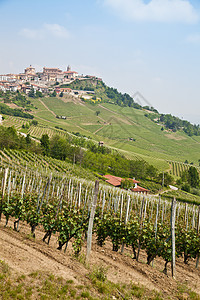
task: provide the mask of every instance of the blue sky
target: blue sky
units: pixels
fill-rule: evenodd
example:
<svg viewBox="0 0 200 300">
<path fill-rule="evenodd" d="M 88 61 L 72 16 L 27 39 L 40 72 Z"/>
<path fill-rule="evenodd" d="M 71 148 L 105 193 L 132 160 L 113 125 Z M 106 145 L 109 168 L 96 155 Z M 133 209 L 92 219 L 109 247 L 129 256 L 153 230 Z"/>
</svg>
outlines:
<svg viewBox="0 0 200 300">
<path fill-rule="evenodd" d="M 42 70 L 43 66 L 50 67 L 58 67 L 65 69 L 69 63 L 72 68 L 80 73 L 100 76 L 110 86 L 116 87 L 122 92 L 127 92 L 132 95 L 137 91 L 141 92 L 148 101 L 161 112 L 173 114 L 196 123 L 200 123 L 200 90 L 199 86 L 200 72 L 200 1 L 194 0 L 94 0 L 56 0 L 29 1 L 21 0 L 0 0 L 0 32 L 1 36 L 0 55 L 0 74 L 23 72 L 24 68 L 31 64 L 38 70 Z"/>
</svg>

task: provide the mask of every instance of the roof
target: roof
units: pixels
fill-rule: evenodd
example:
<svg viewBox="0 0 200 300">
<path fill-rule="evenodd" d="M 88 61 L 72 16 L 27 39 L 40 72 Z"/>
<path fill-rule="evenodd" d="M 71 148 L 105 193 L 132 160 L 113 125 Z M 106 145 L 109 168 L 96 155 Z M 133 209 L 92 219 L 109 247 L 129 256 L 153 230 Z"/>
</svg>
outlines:
<svg viewBox="0 0 200 300">
<path fill-rule="evenodd" d="M 118 177 L 111 175 L 108 174 L 108 175 L 103 176 L 109 180 L 107 180 L 105 181 L 112 185 L 115 186 L 120 186 L 121 184 L 122 178 L 120 177 Z"/>
<path fill-rule="evenodd" d="M 108 175 L 104 175 L 105 178 L 107 178 L 106 182 L 107 182 L 114 186 L 120 186 L 121 184 L 121 180 L 122 182 L 123 178 L 107 174 Z M 134 179 L 129 178 L 129 180 L 132 180 L 134 184 L 135 183 L 139 183 L 139 181 L 137 181 Z"/>
<path fill-rule="evenodd" d="M 139 183 L 141 182 L 134 179 L 130 178 L 127 179 L 134 181 L 132 182 L 135 183 Z"/>
<path fill-rule="evenodd" d="M 144 188 L 140 186 L 136 186 L 138 187 L 131 189 L 131 191 L 136 192 L 151 192 L 149 190 Z"/>
<path fill-rule="evenodd" d="M 74 73 L 78 74 L 78 72 L 74 71 L 66 71 L 63 73 L 65 73 L 69 74 Z"/>
</svg>

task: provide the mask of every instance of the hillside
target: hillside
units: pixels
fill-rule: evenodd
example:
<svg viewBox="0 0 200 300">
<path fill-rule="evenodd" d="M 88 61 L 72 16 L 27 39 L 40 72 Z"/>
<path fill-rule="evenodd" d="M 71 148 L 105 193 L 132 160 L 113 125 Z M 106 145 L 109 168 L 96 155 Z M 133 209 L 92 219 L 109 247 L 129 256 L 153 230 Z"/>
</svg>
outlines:
<svg viewBox="0 0 200 300">
<path fill-rule="evenodd" d="M 155 299 L 159 300 L 164 299 L 191 299 L 196 300 L 200 299 L 199 279 L 200 275 L 199 271 L 195 270 L 194 261 L 187 265 L 183 265 L 181 261 L 177 263 L 177 279 L 176 281 L 162 273 L 163 263 L 159 258 L 154 261 L 154 267 L 149 266 L 144 263 L 145 258 L 145 254 L 141 252 L 141 259 L 138 263 L 131 258 L 131 254 L 128 249 L 125 249 L 126 255 L 111 252 L 109 241 L 103 249 L 94 244 L 92 249 L 90 265 L 86 265 L 84 261 L 85 245 L 83 249 L 82 259 L 78 260 L 73 256 L 71 242 L 67 253 L 56 250 L 56 239 L 52 238 L 50 246 L 45 245 L 42 241 L 43 232 L 40 228 L 36 232 L 36 239 L 31 238 L 29 234 L 29 229 L 25 224 L 21 225 L 20 234 L 14 231 L 10 228 L 5 228 L 0 222 L 0 241 L 1 245 L 0 250 L 0 299 L 7 299 L 41 299 Z M 103 276 L 108 279 L 103 281 Z M 9 226 L 13 226 L 10 221 Z"/>
<path fill-rule="evenodd" d="M 153 122 L 149 119 L 145 117 L 146 110 L 140 110 L 129 107 L 121 107 L 117 105 L 106 103 L 98 104 L 94 105 L 86 103 L 76 98 L 74 99 L 68 96 L 62 98 L 58 97 L 54 98 L 30 99 L 36 109 L 32 108 L 32 114 L 38 122 L 38 126 L 32 126 L 27 130 L 24 131 L 36 138 L 40 138 L 42 134 L 46 132 L 51 135 L 58 130 L 54 127 L 61 128 L 64 135 L 65 131 L 74 132 L 78 132 L 97 141 L 103 140 L 106 145 L 116 149 L 120 149 L 127 157 L 137 157 L 142 158 L 153 164 L 161 170 L 170 168 L 166 160 L 183 162 L 186 160 L 198 166 L 200 143 L 200 137 L 196 136 L 190 137 L 183 132 L 172 132 L 167 130 L 161 131 L 161 126 Z M 22 131 L 21 127 L 27 120 L 6 116 L 3 122 L 4 126 L 17 125 L 18 130 Z M 56 114 L 66 116 L 66 120 L 56 118 Z"/>
<path fill-rule="evenodd" d="M 170 262 L 167 267 L 167 275 L 163 273 L 163 269 L 171 254 L 171 245 L 170 240 L 166 241 L 166 236 L 170 236 L 170 202 L 151 195 L 144 197 L 128 191 L 115 188 L 100 182 L 97 198 L 97 204 L 94 221 L 92 250 L 89 263 L 85 263 L 86 243 L 88 224 L 94 193 L 94 175 L 86 171 L 80 173 L 80 168 L 66 162 L 23 151 L 7 149 L 1 152 L 0 177 L 2 195 L 0 205 L 1 210 L 0 235 L 0 297 L 10 299 L 128 299 L 192 299 L 199 300 L 199 268 L 195 268 L 199 246 L 197 233 L 198 221 L 198 206 L 186 205 L 177 202 L 176 237 L 176 280 L 171 278 Z M 134 251 L 138 252 L 140 241 L 142 241 L 140 255 L 137 262 L 134 257 Z M 48 244 L 44 243 L 44 238 L 48 232 L 52 232 Z M 158 251 L 153 259 L 153 263 L 148 260 L 156 249 Z M 187 209 L 187 223 L 183 220 Z M 128 217 L 126 225 L 124 219 Z M 183 244 L 182 239 L 188 242 Z M 14 225 L 19 231 L 13 229 Z M 187 226 L 185 237 L 185 226 Z"/>
<path fill-rule="evenodd" d="M 102 100 L 93 102 L 83 100 L 81 95 L 75 96 L 64 94 L 63 97 L 28 98 L 23 96 L 22 94 L 1 96 L 9 107 L 11 116 L 4 115 L 5 119 L 2 124 L 6 126 L 15 125 L 19 131 L 30 134 L 33 138 L 38 139 L 46 132 L 50 137 L 56 134 L 65 135 L 66 131 L 91 138 L 97 141 L 103 141 L 106 146 L 119 150 L 128 158 L 143 159 L 157 167 L 160 171 L 167 170 L 171 170 L 172 174 L 176 176 L 177 172 L 169 165 L 168 161 L 182 163 L 186 162 L 191 163 L 198 167 L 199 163 L 200 136 L 196 135 L 189 136 L 186 129 L 181 129 L 184 123 L 189 127 L 189 122 L 182 121 L 170 115 L 162 116 L 153 108 L 137 106 L 133 99 L 129 95 L 120 93 L 116 90 L 105 85 L 101 80 L 95 79 L 89 79 L 85 80 L 77 80 L 66 86 L 75 89 L 83 91 L 91 91 L 95 92 L 95 97 Z M 33 125 L 30 120 L 23 118 L 22 114 L 24 109 L 38 122 L 37 126 Z M 22 112 L 16 118 L 16 108 L 22 108 Z M 12 106 L 15 108 L 14 113 L 10 111 Z M 56 116 L 63 116 L 67 119 L 57 118 Z"/>
</svg>

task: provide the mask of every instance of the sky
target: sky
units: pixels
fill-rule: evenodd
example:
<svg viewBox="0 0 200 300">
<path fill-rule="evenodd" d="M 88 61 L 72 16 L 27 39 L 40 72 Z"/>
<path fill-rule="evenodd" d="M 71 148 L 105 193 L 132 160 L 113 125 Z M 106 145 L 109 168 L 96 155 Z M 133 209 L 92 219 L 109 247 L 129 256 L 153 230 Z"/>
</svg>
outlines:
<svg viewBox="0 0 200 300">
<path fill-rule="evenodd" d="M 149 103 L 162 113 L 169 113 L 200 125 L 200 0 L 194 0 L 59 0 L 55 1 L 49 0 L 0 0 L 0 74 L 15 73 L 23 72 L 25 68 L 31 64 L 37 71 L 41 71 L 43 67 L 58 67 L 65 71 L 67 65 L 71 65 L 72 69 L 80 74 L 88 75 L 95 75 L 101 77 L 106 84 L 115 88 L 124 93 L 134 94 L 139 91 Z"/>
</svg>

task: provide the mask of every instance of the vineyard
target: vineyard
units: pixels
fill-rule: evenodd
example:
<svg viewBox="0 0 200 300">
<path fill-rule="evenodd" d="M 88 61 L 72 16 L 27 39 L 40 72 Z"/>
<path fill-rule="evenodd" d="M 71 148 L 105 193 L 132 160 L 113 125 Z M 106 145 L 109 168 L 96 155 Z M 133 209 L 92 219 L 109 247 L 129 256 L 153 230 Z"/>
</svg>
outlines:
<svg viewBox="0 0 200 300">
<path fill-rule="evenodd" d="M 83 244 L 87 241 L 87 256 L 90 252 L 92 233 L 98 245 L 103 248 L 107 240 L 111 241 L 113 251 L 124 253 L 126 248 L 132 249 L 132 258 L 139 262 L 141 251 L 145 251 L 147 264 L 152 265 L 156 257 L 162 258 L 164 273 L 167 274 L 168 264 L 172 263 L 172 274 L 175 278 L 175 257 L 183 257 L 183 263 L 187 264 L 191 259 L 196 261 L 196 268 L 198 268 L 200 252 L 200 238 L 199 234 L 200 218 L 200 210 L 198 206 L 178 203 L 174 200 L 173 205 L 169 202 L 150 196 L 145 197 L 131 192 L 96 183 L 83 179 L 79 179 L 63 172 L 50 172 L 51 168 L 60 168 L 55 162 L 49 161 L 48 169 L 45 173 L 47 161 L 36 159 L 31 154 L 23 153 L 23 161 L 32 161 L 29 167 L 22 163 L 22 159 L 17 151 L 1 151 L 2 165 L 0 170 L 2 195 L 0 206 L 0 216 L 4 215 L 6 220 L 5 227 L 11 217 L 13 221 L 13 230 L 18 231 L 22 222 L 27 223 L 30 228 L 30 233 L 34 238 L 38 225 L 44 229 L 43 242 L 50 244 L 52 236 L 57 236 L 57 249 L 67 251 L 69 242 L 72 242 L 73 250 L 76 257 L 80 255 Z M 15 157 L 15 161 L 19 160 L 20 166 L 10 164 L 9 168 L 3 164 L 6 156 L 11 158 Z M 43 168 L 43 172 L 34 169 L 37 163 Z"/>
<path fill-rule="evenodd" d="M 41 124 L 40 124 L 36 126 L 30 124 L 32 123 L 28 123 L 27 120 L 23 119 L 24 118 L 19 118 L 11 116 L 6 116 L 6 118 L 4 121 L 4 126 L 8 127 L 15 126 L 16 129 L 20 131 L 21 130 L 23 125 L 28 124 L 29 124 L 28 127 L 29 127 L 26 131 L 26 133 L 31 135 L 34 138 L 39 140 L 42 136 L 44 134 L 48 134 L 50 138 L 51 137 L 56 134 L 64 137 L 68 134 L 67 133 L 61 130 Z"/>
<path fill-rule="evenodd" d="M 19 168 L 25 172 L 27 170 L 34 172 L 38 172 L 41 174 L 46 174 L 51 173 L 56 176 L 59 174 L 61 176 L 65 174 L 67 176 L 72 176 L 76 177 L 87 178 L 90 180 L 95 180 L 96 177 L 90 172 L 85 169 L 79 167 L 79 166 L 75 165 L 49 157 L 38 154 L 34 154 L 30 152 L 25 151 L 8 149 L 3 149 L 5 150 L 0 150 L 0 167 L 8 167 L 14 170 L 18 170 Z"/>
<path fill-rule="evenodd" d="M 182 172 L 187 171 L 191 165 L 191 164 L 184 163 L 180 162 L 172 161 L 168 161 L 168 163 L 170 167 L 170 174 L 174 176 L 181 177 Z"/>
</svg>

